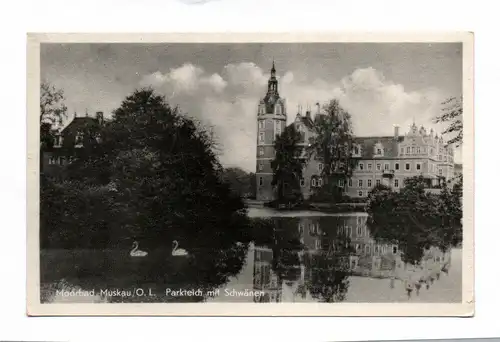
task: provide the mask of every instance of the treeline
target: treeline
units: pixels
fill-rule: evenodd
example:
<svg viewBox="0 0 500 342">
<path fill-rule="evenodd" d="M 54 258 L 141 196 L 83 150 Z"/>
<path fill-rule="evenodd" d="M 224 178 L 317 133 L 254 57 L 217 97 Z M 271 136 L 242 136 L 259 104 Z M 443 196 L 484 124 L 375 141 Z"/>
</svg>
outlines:
<svg viewBox="0 0 500 342">
<path fill-rule="evenodd" d="M 461 243 L 463 230 L 462 225 L 462 209 L 463 179 L 460 175 L 456 183 L 450 187 L 448 183 L 444 182 L 438 195 L 426 191 L 426 180 L 421 176 L 405 179 L 404 186 L 398 193 L 390 188 L 383 185 L 376 186 L 369 194 L 368 211 L 369 215 L 367 224 L 372 234 L 376 239 L 398 244 L 403 254 L 403 261 L 418 265 L 425 251 L 431 247 L 438 247 L 444 251 L 457 246 Z"/>
</svg>

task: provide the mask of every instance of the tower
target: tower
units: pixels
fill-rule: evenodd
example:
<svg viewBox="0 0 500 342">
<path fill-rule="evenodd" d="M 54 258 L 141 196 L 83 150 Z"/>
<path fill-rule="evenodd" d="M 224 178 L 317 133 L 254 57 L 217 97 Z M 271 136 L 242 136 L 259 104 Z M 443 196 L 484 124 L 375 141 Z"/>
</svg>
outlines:
<svg viewBox="0 0 500 342">
<path fill-rule="evenodd" d="M 271 166 L 271 162 L 275 156 L 274 144 L 276 136 L 281 134 L 285 130 L 286 122 L 286 107 L 285 100 L 280 97 L 278 89 L 278 82 L 276 75 L 275 64 L 273 60 L 270 77 L 268 81 L 268 88 L 266 94 L 259 104 L 257 118 L 257 130 L 256 183 L 256 196 L 257 200 L 268 201 L 275 199 L 275 195 L 272 184 L 273 172 Z"/>
</svg>

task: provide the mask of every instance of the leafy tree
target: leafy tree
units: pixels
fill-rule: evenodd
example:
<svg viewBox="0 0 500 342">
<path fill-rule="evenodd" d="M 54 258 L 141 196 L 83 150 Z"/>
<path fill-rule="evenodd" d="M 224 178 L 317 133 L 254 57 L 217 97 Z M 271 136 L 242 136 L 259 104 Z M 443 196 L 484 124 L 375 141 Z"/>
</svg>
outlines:
<svg viewBox="0 0 500 342">
<path fill-rule="evenodd" d="M 58 89 L 54 86 L 47 82 L 42 82 L 40 85 L 40 112 L 39 116 L 40 128 L 40 138 L 41 148 L 52 147 L 53 142 L 54 125 L 62 125 L 63 121 L 67 114 L 67 108 L 64 102 L 64 92 L 62 89 Z"/>
<path fill-rule="evenodd" d="M 425 190 L 428 182 L 421 176 L 405 179 L 405 185 L 400 192 L 395 192 L 383 185 L 376 186 L 369 194 L 368 216 L 367 225 L 375 239 L 398 244 L 403 254 L 403 260 L 415 264 L 420 262 L 425 250 L 433 246 L 446 250 L 457 245 L 461 239 L 462 225 L 460 221 L 462 214 L 459 194 L 450 191 L 444 182 L 441 193 L 437 195 L 429 193 Z"/>
<path fill-rule="evenodd" d="M 438 123 L 447 123 L 450 125 L 444 130 L 443 134 L 449 134 L 453 137 L 448 140 L 448 144 L 453 145 L 459 146 L 462 144 L 463 136 L 463 101 L 462 97 L 458 98 L 452 96 L 442 103 L 442 114 L 436 117 L 435 122 Z"/>
<path fill-rule="evenodd" d="M 292 195 L 293 198 L 300 197 L 300 181 L 302 178 L 303 163 L 300 158 L 302 153 L 302 147 L 298 144 L 301 140 L 300 132 L 297 131 L 294 125 L 291 125 L 286 127 L 284 131 L 281 135 L 276 137 L 275 146 L 276 155 L 271 164 L 273 175 L 272 185 L 277 188 L 278 200 L 281 200 Z"/>
<path fill-rule="evenodd" d="M 325 179 L 323 188 L 320 190 L 331 196 L 333 196 L 338 199 L 343 192 L 337 188 L 338 180 L 343 180 L 345 185 L 352 174 L 353 170 L 356 166 L 357 160 L 352 158 L 353 150 L 353 137 L 351 117 L 349 113 L 341 107 L 338 100 L 334 99 L 324 106 L 324 115 L 316 116 L 313 128 L 314 135 L 310 138 L 308 149 L 309 158 L 315 158 L 323 164 L 322 175 Z"/>
<path fill-rule="evenodd" d="M 255 174 L 247 172 L 238 167 L 230 167 L 224 169 L 222 173 L 223 180 L 230 185 L 233 192 L 238 195 L 242 197 L 250 197 L 254 196 L 255 192 L 255 188 L 252 183 L 255 179 Z"/>
<path fill-rule="evenodd" d="M 84 152 L 76 158 L 67 171 L 70 185 L 51 190 L 53 195 L 42 198 L 48 216 L 53 212 L 60 213 L 51 221 L 47 218 L 46 227 L 55 220 L 60 231 L 52 234 L 60 235 L 75 234 L 75 227 L 62 219 L 70 214 L 83 224 L 78 229 L 78 235 L 64 246 L 68 248 L 80 248 L 84 240 L 89 248 L 119 248 L 127 253 L 133 240 L 139 241 L 141 247 L 151 254 L 139 264 L 135 264 L 122 256 L 120 268 L 108 267 L 107 277 L 110 282 L 124 279 L 122 272 L 128 273 L 127 283 L 132 284 L 130 277 L 134 277 L 136 283 L 141 281 L 168 282 L 173 287 L 187 284 L 207 288 L 219 286 L 241 270 L 251 234 L 243 202 L 222 179 L 223 170 L 213 149 L 213 142 L 209 134 L 195 122 L 181 115 L 179 109 L 170 107 L 162 96 L 157 95 L 150 89 L 140 89 L 126 97 L 119 108 L 113 112 L 113 117 L 100 129 L 100 144 L 84 144 Z M 178 240 L 181 247 L 190 251 L 189 266 L 169 261 L 173 240 Z M 89 202 L 88 189 L 104 189 L 105 196 L 98 196 L 92 205 L 72 205 L 72 201 Z M 102 241 L 96 241 L 94 231 L 102 232 L 105 237 Z M 78 192 L 73 195 L 74 184 L 78 184 Z M 69 202 L 74 208 L 67 208 Z"/>
</svg>

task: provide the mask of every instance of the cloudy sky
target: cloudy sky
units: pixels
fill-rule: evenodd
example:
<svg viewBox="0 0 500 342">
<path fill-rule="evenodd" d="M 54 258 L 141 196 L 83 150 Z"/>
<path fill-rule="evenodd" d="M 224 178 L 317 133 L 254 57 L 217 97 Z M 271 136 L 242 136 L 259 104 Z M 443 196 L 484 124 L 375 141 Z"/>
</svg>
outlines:
<svg viewBox="0 0 500 342">
<path fill-rule="evenodd" d="M 432 127 L 431 119 L 440 113 L 441 102 L 450 96 L 460 96 L 462 92 L 462 44 L 449 43 L 435 44 L 328 43 L 282 44 L 41 44 L 41 78 L 64 90 L 70 116 L 76 111 L 80 115 L 101 110 L 108 116 L 136 87 L 151 86 L 164 95 L 172 105 L 179 105 L 183 111 L 209 125 L 214 125 L 222 153 L 221 160 L 225 165 L 237 165 L 249 171 L 255 171 L 256 116 L 258 101 L 265 95 L 270 69 L 274 58 L 280 82 L 279 94 L 287 100 L 288 120 L 295 118 L 298 105 L 314 107 L 315 102 L 324 103 L 336 97 L 352 115 L 355 135 L 392 135 L 394 123 L 401 126 L 400 132 L 406 132 L 413 120 L 420 126 Z M 457 151 L 457 161 L 461 161 L 461 152 Z"/>
</svg>

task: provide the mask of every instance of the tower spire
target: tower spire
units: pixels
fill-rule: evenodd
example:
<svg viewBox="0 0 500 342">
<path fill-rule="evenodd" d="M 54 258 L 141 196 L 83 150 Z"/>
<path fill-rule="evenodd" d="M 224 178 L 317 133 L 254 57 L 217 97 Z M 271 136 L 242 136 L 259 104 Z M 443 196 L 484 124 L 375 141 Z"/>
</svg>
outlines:
<svg viewBox="0 0 500 342">
<path fill-rule="evenodd" d="M 273 57 L 273 59 L 271 71 L 271 75 L 274 76 L 276 72 L 275 65 L 275 61 Z"/>
</svg>

